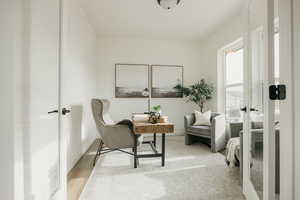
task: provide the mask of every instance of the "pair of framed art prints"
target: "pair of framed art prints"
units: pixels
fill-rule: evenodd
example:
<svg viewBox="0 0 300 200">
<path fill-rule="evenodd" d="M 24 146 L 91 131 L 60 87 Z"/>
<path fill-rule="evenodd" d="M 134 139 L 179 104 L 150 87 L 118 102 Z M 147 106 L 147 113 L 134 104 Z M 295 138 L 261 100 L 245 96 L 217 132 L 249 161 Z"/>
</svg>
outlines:
<svg viewBox="0 0 300 200">
<path fill-rule="evenodd" d="M 183 85 L 183 75 L 184 71 L 183 66 L 173 65 L 159 65 L 137 64 L 115 64 L 115 97 L 118 98 L 176 98 L 183 98 L 183 93 L 174 88 L 178 85 Z"/>
</svg>

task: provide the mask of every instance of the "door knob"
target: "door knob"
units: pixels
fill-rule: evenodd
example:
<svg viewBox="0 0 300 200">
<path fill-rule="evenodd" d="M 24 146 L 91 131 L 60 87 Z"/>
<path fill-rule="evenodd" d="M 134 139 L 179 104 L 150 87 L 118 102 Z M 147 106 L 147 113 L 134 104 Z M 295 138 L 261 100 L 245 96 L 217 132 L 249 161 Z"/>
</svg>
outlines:
<svg viewBox="0 0 300 200">
<path fill-rule="evenodd" d="M 71 111 L 65 108 L 62 108 L 62 115 L 65 115 L 71 112 Z"/>
<path fill-rule="evenodd" d="M 251 113 L 253 111 L 258 112 L 259 110 L 254 108 L 250 108 Z"/>
<path fill-rule="evenodd" d="M 250 112 L 256 111 L 254 112 L 260 111 L 254 108 L 250 108 Z M 247 107 L 244 107 L 239 110 L 246 112 L 247 112 Z"/>
</svg>

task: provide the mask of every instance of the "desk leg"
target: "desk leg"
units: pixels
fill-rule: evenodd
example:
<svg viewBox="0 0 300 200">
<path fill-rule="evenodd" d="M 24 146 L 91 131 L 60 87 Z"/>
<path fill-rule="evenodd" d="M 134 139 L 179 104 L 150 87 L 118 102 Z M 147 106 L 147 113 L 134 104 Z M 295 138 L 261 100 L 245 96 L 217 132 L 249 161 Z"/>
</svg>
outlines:
<svg viewBox="0 0 300 200">
<path fill-rule="evenodd" d="M 156 146 L 156 133 L 154 133 L 153 136 L 153 144 L 155 148 Z"/>
<path fill-rule="evenodd" d="M 165 133 L 163 133 L 162 136 L 162 165 L 164 168 L 165 164 Z"/>
<path fill-rule="evenodd" d="M 134 168 L 137 168 L 137 158 L 138 160 L 137 155 L 137 138 L 135 135 L 134 144 L 134 149 L 133 147 L 134 151 Z"/>
</svg>

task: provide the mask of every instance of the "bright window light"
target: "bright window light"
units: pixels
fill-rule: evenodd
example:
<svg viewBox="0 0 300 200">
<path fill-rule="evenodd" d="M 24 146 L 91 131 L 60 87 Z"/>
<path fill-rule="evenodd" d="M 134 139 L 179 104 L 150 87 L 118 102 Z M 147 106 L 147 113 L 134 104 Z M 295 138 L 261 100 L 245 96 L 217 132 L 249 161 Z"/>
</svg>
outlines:
<svg viewBox="0 0 300 200">
<path fill-rule="evenodd" d="M 243 49 L 240 49 L 236 51 L 232 51 L 226 54 L 226 84 L 229 85 L 234 84 L 238 84 L 243 83 Z"/>
<path fill-rule="evenodd" d="M 226 116 L 227 121 L 241 121 L 242 114 L 241 113 L 240 109 L 243 105 L 243 54 L 243 50 L 244 49 L 240 48 L 239 49 L 232 51 L 227 51 L 226 55 L 225 56 L 225 72 L 226 78 L 225 76 L 226 100 L 226 106 L 225 110 Z"/>
</svg>

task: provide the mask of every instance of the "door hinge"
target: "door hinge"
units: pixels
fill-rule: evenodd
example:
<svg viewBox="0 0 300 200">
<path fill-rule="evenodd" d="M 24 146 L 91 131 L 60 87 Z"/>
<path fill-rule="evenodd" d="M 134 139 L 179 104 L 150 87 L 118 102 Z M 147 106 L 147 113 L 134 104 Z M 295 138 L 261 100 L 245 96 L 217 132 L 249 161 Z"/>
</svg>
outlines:
<svg viewBox="0 0 300 200">
<path fill-rule="evenodd" d="M 286 85 L 280 84 L 278 85 L 271 85 L 269 88 L 269 98 L 272 100 L 285 100 L 286 98 Z"/>
</svg>

